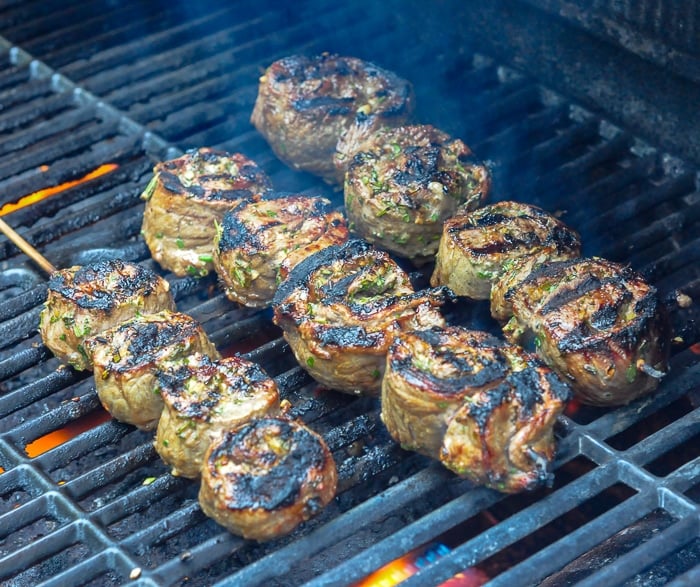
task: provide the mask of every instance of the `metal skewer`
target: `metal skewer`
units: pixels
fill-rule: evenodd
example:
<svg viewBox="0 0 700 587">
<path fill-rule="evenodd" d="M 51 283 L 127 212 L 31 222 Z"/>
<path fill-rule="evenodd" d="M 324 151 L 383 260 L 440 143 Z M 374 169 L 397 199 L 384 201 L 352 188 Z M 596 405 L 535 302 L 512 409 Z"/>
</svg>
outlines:
<svg viewBox="0 0 700 587">
<path fill-rule="evenodd" d="M 56 268 L 28 242 L 3 220 L 0 217 L 0 231 L 14 244 L 43 270 L 50 275 L 55 272 Z"/>
</svg>

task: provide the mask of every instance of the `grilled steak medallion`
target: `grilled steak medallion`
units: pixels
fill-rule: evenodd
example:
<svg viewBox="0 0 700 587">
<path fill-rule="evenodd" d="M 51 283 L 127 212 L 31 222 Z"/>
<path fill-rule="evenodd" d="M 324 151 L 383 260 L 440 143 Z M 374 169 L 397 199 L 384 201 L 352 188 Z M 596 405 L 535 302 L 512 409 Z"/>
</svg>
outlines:
<svg viewBox="0 0 700 587">
<path fill-rule="evenodd" d="M 168 282 L 146 267 L 119 260 L 108 260 L 81 266 L 76 266 L 56 271 L 49 280 L 47 300 L 40 315 L 39 329 L 43 342 L 62 362 L 80 370 L 89 369 L 92 365 L 83 345 L 84 340 L 138 314 L 156 313 L 164 309 L 174 309 L 175 305 L 170 292 Z"/>
<path fill-rule="evenodd" d="M 142 195 L 146 203 L 143 220 L 142 233 L 153 257 L 162 267 L 180 276 L 188 275 L 205 276 L 212 268 L 212 247 L 217 225 L 226 212 L 242 201 L 252 198 L 271 189 L 271 183 L 263 171 L 251 160 L 240 154 L 232 154 L 208 148 L 200 148 L 175 159 L 157 164 L 154 168 L 154 176 Z"/>
<path fill-rule="evenodd" d="M 219 353 L 210 341 L 200 324 L 185 314 L 164 310 L 156 314 L 139 315 L 85 340 L 84 345 L 93 365 L 96 391 L 104 408 L 116 419 L 144 430 L 153 430 L 157 425 L 164 407 L 157 382 L 157 373 L 170 361 L 179 361 L 196 352 L 201 352 L 215 359 L 219 357 Z"/>
<path fill-rule="evenodd" d="M 667 326 L 655 289 L 629 267 L 598 258 L 547 263 L 536 269 L 519 284 L 510 297 L 514 315 L 504 327 L 505 336 L 515 342 L 533 341 L 538 354 L 555 370 L 570 382 L 578 397 L 585 403 L 604 406 L 625 404 L 654 390 L 667 368 L 669 345 Z"/>
<path fill-rule="evenodd" d="M 268 142 L 278 157 L 293 168 L 319 175 L 329 182 L 343 183 L 344 170 L 336 171 L 333 160 L 338 140 L 349 130 L 352 134 L 349 144 L 362 140 L 381 127 L 402 125 L 412 113 L 414 99 L 411 85 L 391 72 L 356 58 L 325 54 L 314 56 L 290 56 L 272 63 L 260 79 L 259 89 L 251 119 L 252 123 Z"/>
<path fill-rule="evenodd" d="M 396 334 L 402 331 L 445 324 L 437 308 L 449 293 L 445 288 L 415 293 L 408 276 L 384 251 L 379 251 L 364 241 L 352 240 L 345 244 L 331 246 L 309 257 L 296 266 L 279 288 L 273 301 L 274 322 L 281 327 L 300 365 L 324 386 L 344 392 L 378 395 L 385 366 L 386 353 Z"/>
<path fill-rule="evenodd" d="M 455 139 L 429 125 L 417 125 L 381 130 L 365 141 L 349 165 L 344 188 L 346 211 L 354 231 L 367 240 L 419 264 L 432 260 L 437 250 L 444 221 L 455 213 L 460 206 L 467 211 L 477 208 L 486 196 L 490 185 L 490 176 L 487 168 L 470 160 L 471 151 L 461 140 Z"/>
<path fill-rule="evenodd" d="M 391 435 L 402 447 L 440 460 L 449 468 L 477 483 L 508 492 L 530 489 L 547 480 L 548 468 L 555 451 L 553 424 L 572 394 L 569 388 L 537 358 L 516 346 L 507 344 L 486 333 L 458 327 L 445 327 L 398 334 L 387 355 L 387 366 L 382 385 L 382 419 Z"/>
<path fill-rule="evenodd" d="M 515 261 L 525 257 L 537 258 L 541 260 L 565 260 L 580 256 L 580 239 L 577 233 L 548 213 L 535 206 L 511 201 L 504 201 L 472 211 L 462 211 L 444 223 L 431 284 L 448 286 L 458 295 L 476 299 L 488 299 L 492 285 L 499 275 Z"/>
<path fill-rule="evenodd" d="M 505 346 L 502 351 L 510 370 L 505 377 L 479 389 L 467 397 L 447 425 L 440 454 L 440 460 L 447 468 L 475 483 L 509 493 L 532 489 L 551 481 L 550 465 L 555 455 L 555 440 L 553 429 L 557 416 L 561 414 L 571 396 L 571 390 L 557 375 L 533 355 L 515 346 Z"/>
<path fill-rule="evenodd" d="M 259 541 L 271 540 L 289 533 L 301 523 L 318 514 L 335 496 L 337 481 L 336 465 L 328 448 L 320 436 L 302 424 L 281 418 L 254 419 L 234 430 L 228 430 L 212 443 L 205 457 L 199 500 L 203 512 L 235 534 Z"/>
<path fill-rule="evenodd" d="M 244 202 L 225 214 L 221 227 L 214 242 L 214 266 L 221 280 L 228 298 L 246 306 L 261 307 L 269 305 L 279 283 L 297 263 L 310 254 L 332 244 L 340 244 L 348 240 L 348 229 L 342 214 L 332 209 L 328 199 L 298 195 L 286 195 L 254 202 Z"/>
<path fill-rule="evenodd" d="M 393 438 L 405 448 L 438 459 L 448 421 L 468 396 L 503 379 L 508 372 L 509 366 L 501 348 L 505 344 L 487 333 L 454 327 L 446 327 L 400 333 L 395 339 L 388 352 L 386 370 L 382 383 L 382 419 Z"/>
<path fill-rule="evenodd" d="M 155 447 L 162 460 L 172 467 L 172 474 L 192 478 L 199 476 L 205 452 L 214 438 L 222 431 L 232 429 L 254 418 L 277 414 L 279 409 L 279 396 L 276 384 L 258 365 L 238 357 L 225 358 L 218 361 L 197 353 L 177 363 L 170 363 L 158 373 L 158 385 L 164 401 L 164 409 L 158 425 Z"/>
</svg>

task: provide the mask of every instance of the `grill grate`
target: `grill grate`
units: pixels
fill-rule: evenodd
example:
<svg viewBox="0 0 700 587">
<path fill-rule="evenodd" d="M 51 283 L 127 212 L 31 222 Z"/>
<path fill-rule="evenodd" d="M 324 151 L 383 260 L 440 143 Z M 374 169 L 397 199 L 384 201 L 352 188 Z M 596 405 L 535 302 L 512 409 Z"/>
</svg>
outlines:
<svg viewBox="0 0 700 587">
<path fill-rule="evenodd" d="M 590 565 L 578 578 L 585 585 L 643 584 L 646 570 L 658 571 L 673 555 L 680 561 L 667 572 L 677 585 L 697 582 L 699 456 L 692 448 L 700 431 L 697 311 L 670 304 L 676 334 L 682 337 L 661 394 L 616 410 L 582 409 L 560 420 L 556 485 L 527 495 L 504 496 L 457 479 L 435 463 L 400 450 L 382 429 L 377 402 L 320 390 L 297 365 L 268 314 L 238 308 L 217 291 L 214 277 L 198 280 L 167 275 L 179 308 L 199 320 L 217 346 L 259 362 L 276 380 L 298 415 L 325 436 L 339 465 L 339 497 L 323 513 L 286 539 L 257 546 L 227 533 L 202 515 L 196 502 L 197 484 L 170 476 L 152 448 L 152 435 L 102 418 L 90 377 L 61 367 L 41 344 L 35 330 L 46 281 L 5 241 L 0 246 L 3 273 L 0 282 L 0 552 L 0 579 L 10 584 L 97 585 L 126 583 L 133 568 L 143 569 L 136 585 L 292 585 L 348 585 L 419 546 L 441 539 L 452 551 L 406 581 L 406 585 L 437 585 L 474 564 L 489 572 L 495 585 L 526 585 L 557 575 L 648 518 L 655 529 L 611 564 Z M 292 52 L 330 50 L 375 60 L 414 81 L 420 118 L 466 139 L 478 154 L 493 161 L 497 199 L 515 198 L 565 212 L 565 219 L 581 231 L 587 253 L 629 262 L 652 278 L 670 301 L 678 288 L 700 300 L 700 266 L 697 262 L 700 207 L 694 170 L 485 56 L 410 44 L 400 11 L 371 10 L 358 23 L 351 8 L 303 2 L 297 13 L 274 11 L 274 3 L 209 3 L 208 12 L 178 5 L 154 20 L 141 14 L 137 1 L 96 11 L 93 2 L 71 6 L 49 0 L 42 3 L 3 3 L 0 11 L 12 41 L 0 41 L 1 202 L 14 202 L 26 194 L 79 179 L 106 162 L 119 168 L 13 213 L 10 222 L 59 267 L 114 255 L 155 267 L 139 237 L 142 207 L 139 196 L 155 161 L 204 144 L 243 152 L 264 166 L 278 188 L 324 194 L 338 201 L 340 196 L 309 176 L 294 173 L 278 162 L 248 122 L 260 70 L 273 59 Z M 30 458 L 24 448 L 48 433 L 87 428 L 51 450 Z M 453 318 L 490 326 L 480 305 L 455 307 Z M 539 544 L 533 552 L 521 550 L 528 539 Z"/>
</svg>

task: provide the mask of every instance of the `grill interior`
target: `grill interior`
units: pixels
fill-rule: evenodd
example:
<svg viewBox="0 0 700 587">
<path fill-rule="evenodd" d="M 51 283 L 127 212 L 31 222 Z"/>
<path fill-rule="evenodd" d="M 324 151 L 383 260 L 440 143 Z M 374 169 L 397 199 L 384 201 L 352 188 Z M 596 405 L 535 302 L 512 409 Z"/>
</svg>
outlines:
<svg viewBox="0 0 700 587">
<path fill-rule="evenodd" d="M 194 147 L 209 146 L 245 153 L 265 169 L 277 189 L 324 195 L 342 204 L 342 196 L 311 176 L 294 172 L 279 162 L 249 123 L 259 73 L 273 60 L 292 53 L 330 51 L 370 59 L 414 82 L 419 118 L 465 140 L 494 170 L 493 200 L 517 199 L 557 212 L 583 235 L 584 253 L 630 263 L 659 287 L 674 326 L 672 370 L 656 395 L 617 410 L 578 408 L 561 417 L 554 487 L 511 497 L 471 485 L 423 458 L 400 450 L 382 429 L 378 402 L 319 389 L 297 364 L 266 311 L 245 310 L 226 300 L 212 276 L 201 280 L 167 275 L 180 310 L 198 319 L 219 348 L 259 362 L 275 379 L 297 415 L 325 436 L 339 466 L 339 497 L 318 517 L 281 540 L 259 546 L 229 534 L 199 511 L 196 483 L 170 476 L 152 447 L 152 435 L 104 417 L 89 375 L 62 368 L 43 346 L 36 331 L 47 278 L 3 238 L 0 249 L 0 582 L 10 585 L 105 585 L 126 583 L 135 568 L 139 585 L 352 585 L 370 572 L 421 546 L 439 543 L 448 547 L 401 585 L 438 585 L 474 565 L 492 578 L 491 585 L 700 585 L 699 505 L 700 341 L 696 304 L 682 308 L 677 302 L 678 291 L 700 301 L 700 199 L 695 168 L 475 48 L 459 27 L 451 28 L 445 4 L 435 3 L 444 25 L 440 36 L 428 29 L 416 40 L 421 23 L 401 2 L 342 4 L 303 1 L 285 9 L 271 1 L 156 4 L 3 0 L 0 7 L 0 202 L 4 204 L 55 186 L 58 193 L 13 212 L 5 219 L 59 267 L 108 257 L 127 258 L 159 270 L 139 236 L 143 206 L 139 198 L 155 163 Z M 449 320 L 494 330 L 484 304 L 461 304 L 452 308 Z M 34 441 L 57 431 L 71 438 L 34 457 Z M 118 166 L 91 180 L 85 177 L 107 163 Z"/>
</svg>

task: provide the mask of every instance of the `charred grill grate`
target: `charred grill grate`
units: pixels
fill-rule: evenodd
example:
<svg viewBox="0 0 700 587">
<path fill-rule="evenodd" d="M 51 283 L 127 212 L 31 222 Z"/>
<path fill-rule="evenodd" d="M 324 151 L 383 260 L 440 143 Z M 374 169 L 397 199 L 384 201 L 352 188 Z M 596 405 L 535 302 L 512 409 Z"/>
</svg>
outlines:
<svg viewBox="0 0 700 587">
<path fill-rule="evenodd" d="M 298 415 L 325 435 L 340 467 L 340 489 L 337 501 L 292 536 L 270 544 L 253 545 L 231 535 L 203 516 L 196 502 L 196 483 L 170 477 L 151 446 L 152 436 L 113 421 L 104 421 L 89 376 L 61 368 L 39 342 L 35 327 L 46 290 L 44 278 L 8 243 L 2 242 L 0 294 L 0 580 L 9 584 L 98 585 L 125 583 L 134 567 L 142 569 L 138 585 L 350 584 L 418 546 L 442 539 L 452 551 L 407 581 L 406 585 L 438 584 L 470 566 L 480 566 L 500 585 L 574 578 L 587 585 L 643 584 L 647 573 L 664 574 L 677 585 L 698 583 L 699 456 L 698 452 L 700 368 L 693 345 L 700 341 L 695 311 L 675 308 L 671 318 L 683 343 L 677 345 L 672 374 L 655 397 L 614 411 L 580 410 L 561 420 L 556 486 L 532 494 L 506 497 L 461 481 L 427 460 L 401 451 L 382 430 L 377 402 L 319 390 L 297 365 L 266 312 L 243 311 L 227 301 L 210 279 L 170 278 L 179 309 L 199 319 L 219 348 L 246 353 L 274 376 Z M 276 12 L 273 3 L 211 3 L 207 12 L 177 6 L 158 18 L 148 18 L 137 1 L 103 6 L 8 2 L 0 9 L 11 40 L 0 45 L 0 184 L 3 204 L 48 187 L 77 181 L 59 194 L 12 213 L 11 223 L 60 267 L 116 254 L 155 267 L 138 235 L 142 210 L 139 197 L 154 161 L 205 144 L 243 152 L 264 166 L 278 188 L 338 196 L 309 176 L 293 173 L 276 160 L 248 122 L 261 66 L 291 52 L 331 50 L 377 60 L 415 82 L 421 119 L 465 138 L 479 155 L 493 161 L 497 197 L 519 199 L 566 212 L 566 221 L 581 230 L 587 252 L 629 262 L 652 278 L 669 300 L 678 288 L 700 300 L 700 206 L 694 170 L 488 58 L 467 52 L 435 53 L 408 40 L 400 16 L 391 19 L 381 10 L 367 11 L 358 22 L 353 8 L 303 2 L 299 14 Z M 31 459 L 24 447 L 48 434 L 65 429 L 76 436 Z M 455 317 L 488 324 L 481 306 L 456 308 Z M 119 167 L 91 181 L 81 178 L 108 162 Z M 637 532 L 640 538 L 622 548 L 620 536 Z"/>
</svg>

